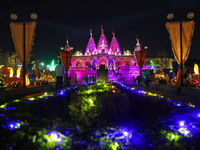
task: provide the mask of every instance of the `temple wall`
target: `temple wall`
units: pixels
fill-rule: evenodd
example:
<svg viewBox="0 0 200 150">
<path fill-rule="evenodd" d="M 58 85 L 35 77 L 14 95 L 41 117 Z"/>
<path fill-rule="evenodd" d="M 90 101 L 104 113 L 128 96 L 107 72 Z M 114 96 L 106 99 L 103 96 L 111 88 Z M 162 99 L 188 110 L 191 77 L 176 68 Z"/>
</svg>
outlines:
<svg viewBox="0 0 200 150">
<path fill-rule="evenodd" d="M 77 74 L 77 81 L 79 85 L 82 84 L 81 80 L 84 75 L 85 77 L 86 69 L 88 67 L 79 66 L 77 67 L 70 67 L 68 72 L 68 76 L 70 76 L 72 80 L 72 85 L 74 83 L 74 79 Z"/>
<path fill-rule="evenodd" d="M 120 65 L 122 66 L 118 66 L 119 70 L 117 73 L 117 70 L 108 70 L 108 81 L 116 81 L 123 82 L 127 84 L 135 84 L 135 80 L 140 74 L 140 70 L 138 66 L 124 66 Z M 72 84 L 74 83 L 74 79 L 77 74 L 77 78 L 78 84 L 82 84 L 81 80 L 83 76 L 87 75 L 89 77 L 97 74 L 97 70 L 86 70 L 89 68 L 86 66 L 79 66 L 73 67 L 71 66 L 68 72 L 68 74 L 71 78 L 72 80 Z M 144 65 L 143 70 L 148 69 L 151 67 L 145 66 Z"/>
<path fill-rule="evenodd" d="M 136 79 L 136 77 L 140 75 L 140 71 L 138 67 L 139 66 L 119 66 L 119 73 L 123 74 L 122 75 L 122 79 L 125 83 L 129 84 L 133 84 L 133 78 Z"/>
</svg>

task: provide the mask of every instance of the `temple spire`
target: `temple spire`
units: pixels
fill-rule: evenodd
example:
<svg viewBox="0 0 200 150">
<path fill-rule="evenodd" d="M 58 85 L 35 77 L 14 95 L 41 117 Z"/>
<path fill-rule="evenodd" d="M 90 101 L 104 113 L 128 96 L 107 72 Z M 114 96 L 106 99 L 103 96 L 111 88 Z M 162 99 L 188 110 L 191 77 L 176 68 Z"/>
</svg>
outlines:
<svg viewBox="0 0 200 150">
<path fill-rule="evenodd" d="M 101 25 L 101 30 L 102 34 L 104 34 L 103 25 Z"/>
<path fill-rule="evenodd" d="M 92 36 L 92 29 L 90 29 L 90 38 L 87 45 L 86 49 L 85 54 L 86 55 L 93 53 L 93 52 L 96 48 L 96 43 L 95 45 L 94 38 Z"/>
<path fill-rule="evenodd" d="M 92 37 L 92 29 L 90 29 L 90 37 Z"/>
<path fill-rule="evenodd" d="M 65 47 L 65 51 L 71 51 L 70 44 L 69 46 L 68 35 L 66 38 L 66 43 L 67 43 Z"/>
<path fill-rule="evenodd" d="M 114 29 L 112 29 L 112 34 L 114 38 L 115 36 Z"/>
<path fill-rule="evenodd" d="M 101 32 L 102 32 L 100 36 L 100 38 L 98 42 L 97 48 L 97 52 L 100 53 L 102 52 L 102 45 L 104 49 L 103 50 L 104 53 L 107 53 L 108 51 L 108 44 L 104 33 L 103 26 L 102 24 L 101 27 Z"/>
<path fill-rule="evenodd" d="M 136 34 L 136 44 L 135 51 L 140 51 L 141 50 L 141 46 L 139 42 L 139 40 Z"/>
<path fill-rule="evenodd" d="M 113 35 L 110 46 L 110 50 L 115 53 L 117 52 L 119 54 L 120 53 L 121 53 L 119 45 L 116 37 L 115 36 L 114 30 L 112 28 L 112 35 Z M 118 50 L 119 51 L 117 51 L 117 50 Z"/>
</svg>

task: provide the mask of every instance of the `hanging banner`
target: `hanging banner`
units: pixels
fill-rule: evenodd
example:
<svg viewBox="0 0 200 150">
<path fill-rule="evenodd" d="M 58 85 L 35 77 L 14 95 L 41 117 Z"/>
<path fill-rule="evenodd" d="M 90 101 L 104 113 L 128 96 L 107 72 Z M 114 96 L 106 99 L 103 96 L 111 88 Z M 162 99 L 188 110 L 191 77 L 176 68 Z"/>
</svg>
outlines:
<svg viewBox="0 0 200 150">
<path fill-rule="evenodd" d="M 176 60 L 179 65 L 181 64 L 181 54 L 180 37 L 180 22 L 167 22 L 166 25 L 167 30 L 168 30 L 171 42 L 172 48 L 173 53 Z M 181 23 L 182 25 L 182 60 L 182 64 L 184 64 L 187 59 L 188 56 L 190 51 L 190 47 L 192 39 L 192 37 L 194 32 L 194 28 L 195 24 L 194 21 L 189 21 L 185 22 L 185 21 Z M 181 74 L 184 75 L 185 71 L 185 69 L 182 71 L 180 67 L 179 68 L 176 79 L 177 79 L 176 85 L 177 89 L 180 85 L 181 81 Z"/>
<path fill-rule="evenodd" d="M 40 74 L 40 70 L 35 70 L 35 73 L 38 78 Z"/>
<path fill-rule="evenodd" d="M 17 23 L 11 22 L 10 25 L 12 36 L 16 52 L 19 58 L 22 63 L 24 62 L 24 31 L 23 29 L 24 23 Z M 34 33 L 36 26 L 36 22 L 28 22 L 26 23 L 25 24 L 25 48 L 26 46 L 25 53 L 25 61 L 27 62 L 30 55 L 31 49 L 32 49 Z"/>
<path fill-rule="evenodd" d="M 182 22 L 182 46 L 183 52 L 182 50 L 183 54 L 182 53 L 183 57 L 183 65 L 187 59 L 188 56 L 190 52 L 190 48 L 192 40 L 192 38 L 194 31 L 195 24 L 194 21 L 190 21 L 188 22 Z"/>
<path fill-rule="evenodd" d="M 36 22 L 19 23 L 11 22 L 10 25 L 12 36 L 15 48 L 15 50 L 21 62 L 22 63 L 27 62 L 30 55 L 30 52 L 32 48 L 33 42 L 34 33 L 36 26 Z M 25 80 L 26 86 L 30 85 L 30 82 L 28 77 L 28 73 L 26 72 L 25 76 Z M 24 37 L 25 39 L 25 61 L 24 58 Z M 24 24 L 25 26 L 25 38 L 24 35 Z M 23 80 L 21 83 L 23 84 Z"/>
<path fill-rule="evenodd" d="M 15 48 L 15 50 L 21 62 L 23 63 L 23 48 L 24 50 L 23 45 L 24 45 L 23 42 L 24 37 L 22 36 L 24 36 L 23 31 L 23 23 L 11 23 L 10 26 L 13 40 Z"/>
<path fill-rule="evenodd" d="M 139 50 L 141 51 L 135 51 L 135 54 L 134 52 L 136 60 L 139 68 L 140 68 L 140 71 L 143 67 L 144 61 L 147 51 L 143 50 Z"/>
<path fill-rule="evenodd" d="M 65 71 L 68 71 L 70 66 L 71 66 L 71 62 L 72 54 L 68 51 L 61 51 L 60 53 L 63 66 L 65 69 Z"/>
<path fill-rule="evenodd" d="M 28 76 L 28 73 L 29 72 L 25 71 L 25 79 L 26 87 L 29 87 L 30 85 L 30 80 Z M 23 79 L 22 75 L 20 80 L 21 86 L 23 86 Z M 22 71 L 22 70 L 21 69 L 21 71 Z M 22 74 L 22 73 L 21 72 L 21 74 Z"/>
<path fill-rule="evenodd" d="M 178 64 L 180 65 L 181 61 L 180 37 L 180 23 L 178 22 L 167 22 L 166 25 L 167 30 L 168 30 L 171 42 L 172 48 L 172 50 L 174 54 L 174 56 Z M 187 59 L 188 55 L 189 55 L 191 42 L 194 30 L 194 25 L 195 25 L 194 21 L 190 21 L 186 22 L 182 22 L 182 63 L 184 64 Z"/>
<path fill-rule="evenodd" d="M 8 68 L 2 68 L 1 67 L 3 76 L 7 76 Z"/>
<path fill-rule="evenodd" d="M 26 54 L 25 52 L 26 57 L 25 58 L 26 62 L 27 62 L 30 55 L 30 53 L 32 49 L 32 47 L 34 43 L 34 39 L 36 26 L 36 22 L 27 22 L 25 26 L 25 36 L 26 36 L 25 40 Z"/>
<path fill-rule="evenodd" d="M 181 72 L 181 71 L 180 67 L 179 67 L 176 78 L 176 88 L 180 87 L 181 81 L 181 76 L 180 78 Z M 188 68 L 183 68 L 183 75 L 186 73 L 187 69 Z M 177 88 L 176 90 L 178 90 Z"/>
</svg>

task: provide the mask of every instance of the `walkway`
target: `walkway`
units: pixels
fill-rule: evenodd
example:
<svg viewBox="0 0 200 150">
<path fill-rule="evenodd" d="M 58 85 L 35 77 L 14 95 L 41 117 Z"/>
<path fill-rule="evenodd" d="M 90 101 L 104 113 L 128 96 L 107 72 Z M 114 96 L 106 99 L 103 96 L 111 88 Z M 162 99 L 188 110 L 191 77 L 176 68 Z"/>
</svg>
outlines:
<svg viewBox="0 0 200 150">
<path fill-rule="evenodd" d="M 199 99 L 187 96 L 185 96 L 181 95 L 168 92 L 155 89 L 148 89 L 143 86 L 136 85 L 134 85 L 130 87 L 134 87 L 135 89 L 139 89 L 145 91 L 154 93 L 164 96 L 166 98 L 170 98 L 176 100 L 176 101 L 185 102 L 189 103 L 189 102 L 196 105 L 200 106 L 200 101 Z"/>
<path fill-rule="evenodd" d="M 45 92 L 53 89 L 54 87 L 55 89 L 55 85 L 54 84 L 50 84 L 48 85 L 44 85 L 35 87 L 27 88 L 17 88 L 7 89 L 3 91 L 0 91 L 0 103 L 7 101 L 9 101 L 11 99 L 21 97 L 32 94 L 37 93 Z"/>
</svg>

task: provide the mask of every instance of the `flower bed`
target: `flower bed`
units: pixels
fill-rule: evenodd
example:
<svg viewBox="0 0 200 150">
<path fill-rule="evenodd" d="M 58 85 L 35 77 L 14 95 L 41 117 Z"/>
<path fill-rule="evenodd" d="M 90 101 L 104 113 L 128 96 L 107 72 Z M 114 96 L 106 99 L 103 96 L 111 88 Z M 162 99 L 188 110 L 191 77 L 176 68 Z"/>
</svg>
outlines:
<svg viewBox="0 0 200 150">
<path fill-rule="evenodd" d="M 96 149 L 180 149 L 187 149 L 191 147 L 198 150 L 200 123 L 200 110 L 191 103 L 185 104 L 173 100 L 156 94 L 129 88 L 124 85 L 116 83 L 112 84 L 110 83 L 96 82 L 98 83 L 88 85 L 78 86 L 59 91 L 56 93 L 45 93 L 41 96 L 14 100 L 11 102 L 0 105 L 0 130 L 1 138 L 0 143 L 1 149 L 7 149 L 11 148 L 16 149 Z"/>
</svg>

